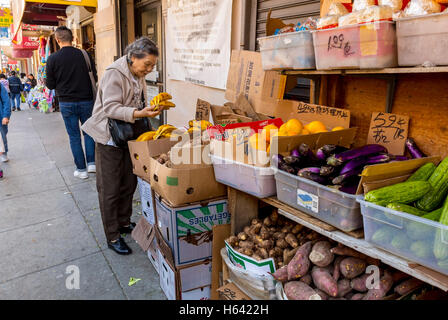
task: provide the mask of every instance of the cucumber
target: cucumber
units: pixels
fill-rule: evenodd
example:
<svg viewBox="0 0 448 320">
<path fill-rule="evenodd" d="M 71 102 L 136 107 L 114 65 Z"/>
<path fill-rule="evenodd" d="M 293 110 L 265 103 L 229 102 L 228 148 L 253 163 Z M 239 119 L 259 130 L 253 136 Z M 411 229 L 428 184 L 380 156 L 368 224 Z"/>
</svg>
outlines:
<svg viewBox="0 0 448 320">
<path fill-rule="evenodd" d="M 422 210 L 428 211 L 428 212 L 433 210 L 439 206 L 448 194 L 448 157 L 446 157 L 437 167 L 428 180 L 431 185 L 433 191 L 429 192 L 416 202 L 416 207 Z"/>
<path fill-rule="evenodd" d="M 425 181 L 413 181 L 409 182 L 404 182 L 389 186 L 381 188 L 368 192 L 365 196 L 365 200 L 369 202 L 373 202 L 382 206 L 384 206 L 390 203 L 400 203 L 404 204 L 411 203 L 421 198 L 431 190 L 431 186 L 429 182 Z"/>
<path fill-rule="evenodd" d="M 408 205 L 399 203 L 389 203 L 386 207 L 390 209 L 407 213 L 412 214 L 418 216 L 422 216 L 428 213 L 424 211 Z"/>
<path fill-rule="evenodd" d="M 427 181 L 433 173 L 435 171 L 436 167 L 432 162 L 429 162 L 422 166 L 409 177 L 407 181 Z"/>
<path fill-rule="evenodd" d="M 439 228 L 436 233 L 436 235 L 434 243 L 434 247 L 433 249 L 435 257 L 439 260 L 446 260 L 448 257 L 448 231 L 443 230 Z M 439 222 L 439 223 L 444 225 L 448 225 L 448 196 L 445 201 Z"/>
</svg>

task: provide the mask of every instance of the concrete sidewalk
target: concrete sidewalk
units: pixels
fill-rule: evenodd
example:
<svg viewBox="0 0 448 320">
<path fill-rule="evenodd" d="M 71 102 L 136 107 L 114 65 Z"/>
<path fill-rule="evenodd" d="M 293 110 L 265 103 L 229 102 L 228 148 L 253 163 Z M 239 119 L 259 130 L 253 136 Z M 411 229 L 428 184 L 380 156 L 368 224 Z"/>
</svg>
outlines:
<svg viewBox="0 0 448 320">
<path fill-rule="evenodd" d="M 22 103 L 22 111 L 12 113 L 8 136 L 10 162 L 1 164 L 5 177 L 0 182 L 0 288 L 0 299 L 166 299 L 159 285 L 159 277 L 145 254 L 128 234 L 125 239 L 135 253 L 129 256 L 120 256 L 107 248 L 99 208 L 94 174 L 89 174 L 89 180 L 80 180 L 73 177 L 74 165 L 65 128 L 60 113 L 43 114 L 35 110 L 30 110 Z M 67 266 L 78 266 L 80 275 L 80 289 L 67 289 L 66 282 L 72 271 L 67 273 Z M 133 221 L 137 222 L 140 217 L 141 206 L 135 199 Z M 143 279 L 132 286 L 128 286 L 130 277 Z"/>
</svg>

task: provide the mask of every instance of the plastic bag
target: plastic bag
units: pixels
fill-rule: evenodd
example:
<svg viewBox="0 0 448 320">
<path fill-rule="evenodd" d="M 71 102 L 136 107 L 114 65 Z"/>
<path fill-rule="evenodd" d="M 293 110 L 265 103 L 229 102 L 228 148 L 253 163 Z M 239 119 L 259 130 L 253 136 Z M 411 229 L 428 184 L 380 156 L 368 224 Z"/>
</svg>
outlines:
<svg viewBox="0 0 448 320">
<path fill-rule="evenodd" d="M 408 4 L 404 10 L 403 15 L 405 17 L 407 17 L 423 15 L 435 13 L 440 13 L 441 11 L 441 5 L 438 3 L 432 0 L 411 0 Z"/>
<path fill-rule="evenodd" d="M 330 4 L 328 14 L 327 12 L 327 16 L 340 16 L 350 13 L 342 3 L 334 2 Z"/>
<path fill-rule="evenodd" d="M 317 29 L 326 29 L 331 28 L 338 27 L 338 20 L 339 16 L 331 15 L 333 16 L 326 16 L 319 19 L 317 23 Z"/>
<path fill-rule="evenodd" d="M 403 0 L 378 0 L 379 7 L 380 6 L 388 6 L 392 8 L 394 12 L 397 12 L 401 10 L 403 6 Z"/>
<path fill-rule="evenodd" d="M 378 21 L 392 20 L 393 13 L 393 9 L 391 7 L 385 6 L 371 6 L 359 12 L 358 24 L 359 23 L 367 23 L 371 22 Z"/>
<path fill-rule="evenodd" d="M 360 11 L 365 9 L 371 6 L 375 6 L 376 5 L 376 1 L 374 0 L 354 0 L 352 12 Z"/>
<path fill-rule="evenodd" d="M 338 25 L 341 27 L 343 26 L 354 25 L 358 23 L 360 13 L 358 12 L 353 12 L 346 15 L 339 17 L 338 21 Z"/>
</svg>

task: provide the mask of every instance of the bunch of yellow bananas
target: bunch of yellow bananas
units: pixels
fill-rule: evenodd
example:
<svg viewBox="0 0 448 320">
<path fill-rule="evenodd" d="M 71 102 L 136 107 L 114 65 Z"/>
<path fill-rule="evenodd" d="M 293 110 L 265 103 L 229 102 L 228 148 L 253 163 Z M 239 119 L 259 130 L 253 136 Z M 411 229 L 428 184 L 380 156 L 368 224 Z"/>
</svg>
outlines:
<svg viewBox="0 0 448 320">
<path fill-rule="evenodd" d="M 154 111 L 157 111 L 159 106 L 162 106 L 166 108 L 164 109 L 167 109 L 175 107 L 175 105 L 174 103 L 170 101 L 168 101 L 172 99 L 172 97 L 169 93 L 163 92 L 156 96 L 150 101 L 150 105 L 153 106 L 155 106 Z"/>
<path fill-rule="evenodd" d="M 193 128 L 198 129 L 199 129 L 202 131 L 206 130 L 209 127 L 214 125 L 208 121 L 204 120 L 197 121 L 195 120 L 191 120 L 189 121 L 189 125 L 190 129 L 187 131 L 192 132 L 193 130 Z"/>
<path fill-rule="evenodd" d="M 167 124 L 159 127 L 155 134 L 153 138 L 154 140 L 158 139 L 162 137 L 171 137 L 171 134 L 174 130 L 178 129 L 177 128 L 171 125 Z"/>
<path fill-rule="evenodd" d="M 153 140 L 154 137 L 156 133 L 156 131 L 149 131 L 140 135 L 136 140 L 137 141 L 144 141 Z"/>
</svg>

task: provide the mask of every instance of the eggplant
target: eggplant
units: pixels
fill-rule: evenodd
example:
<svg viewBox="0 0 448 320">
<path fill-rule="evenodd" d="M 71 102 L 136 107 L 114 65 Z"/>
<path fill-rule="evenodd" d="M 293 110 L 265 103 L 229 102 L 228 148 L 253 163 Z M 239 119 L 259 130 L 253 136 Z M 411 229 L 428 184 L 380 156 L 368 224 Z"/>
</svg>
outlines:
<svg viewBox="0 0 448 320">
<path fill-rule="evenodd" d="M 340 172 L 340 175 L 344 174 L 350 171 L 364 166 L 368 162 L 368 158 L 366 157 L 358 157 L 347 162 L 343 167 Z"/>
<path fill-rule="evenodd" d="M 346 185 L 340 186 L 339 191 L 350 194 L 356 194 L 358 188 L 358 184 L 348 184 Z"/>
<path fill-rule="evenodd" d="M 324 162 L 326 160 L 327 156 L 324 151 L 320 148 L 319 148 L 316 153 L 316 156 L 319 161 Z"/>
<path fill-rule="evenodd" d="M 295 175 L 297 171 L 295 168 L 285 163 L 281 165 L 280 165 L 279 169 L 288 173 L 293 174 Z"/>
<path fill-rule="evenodd" d="M 341 153 L 333 155 L 327 159 L 327 164 L 335 166 L 338 166 L 348 161 L 356 158 L 370 155 L 380 153 L 387 153 L 387 149 L 383 146 L 376 144 L 370 144 L 362 147 L 357 148 L 345 151 Z"/>
<path fill-rule="evenodd" d="M 320 184 L 325 185 L 327 184 L 328 180 L 324 177 L 323 177 L 318 174 L 308 171 L 301 173 L 299 176 L 303 178 L 308 179 Z"/>
<path fill-rule="evenodd" d="M 391 156 L 387 154 L 380 154 L 378 155 L 372 156 L 368 158 L 367 164 L 372 164 L 385 163 L 390 161 L 391 160 Z"/>
<path fill-rule="evenodd" d="M 319 161 L 318 160 L 308 145 L 304 143 L 302 143 L 299 147 L 298 151 L 300 155 L 303 162 L 309 165 L 315 164 Z"/>
<path fill-rule="evenodd" d="M 301 162 L 301 158 L 294 156 L 287 156 L 283 158 L 284 163 L 291 166 L 299 166 Z"/>
<path fill-rule="evenodd" d="M 291 151 L 290 155 L 295 157 L 299 157 L 300 159 L 300 154 L 298 150 L 299 149 L 295 149 Z"/>
<path fill-rule="evenodd" d="M 406 142 L 405 143 L 406 148 L 414 159 L 417 158 L 422 158 L 427 156 L 420 150 L 415 142 L 412 138 L 407 138 Z"/>
<path fill-rule="evenodd" d="M 274 154 L 271 159 L 271 164 L 276 167 L 279 168 L 280 166 L 281 165 L 285 163 L 284 161 L 284 157 L 282 155 L 278 154 Z"/>
<path fill-rule="evenodd" d="M 332 180 L 332 183 L 336 185 L 343 184 L 345 180 L 346 180 L 354 176 L 358 176 L 362 171 L 363 168 L 361 167 L 362 168 L 357 168 L 340 175 Z"/>
<path fill-rule="evenodd" d="M 316 167 L 309 167 L 301 169 L 298 172 L 299 177 L 302 173 L 307 172 L 311 172 L 313 173 L 320 174 L 320 168 Z"/>
<path fill-rule="evenodd" d="M 322 166 L 320 169 L 320 175 L 323 176 L 329 176 L 333 174 L 336 170 L 335 171 L 335 167 L 331 166 Z"/>
<path fill-rule="evenodd" d="M 349 149 L 345 147 L 332 144 L 327 144 L 318 149 L 319 152 L 319 150 L 322 152 L 328 157 L 334 154 L 340 153 L 348 150 Z"/>
</svg>

